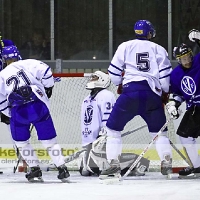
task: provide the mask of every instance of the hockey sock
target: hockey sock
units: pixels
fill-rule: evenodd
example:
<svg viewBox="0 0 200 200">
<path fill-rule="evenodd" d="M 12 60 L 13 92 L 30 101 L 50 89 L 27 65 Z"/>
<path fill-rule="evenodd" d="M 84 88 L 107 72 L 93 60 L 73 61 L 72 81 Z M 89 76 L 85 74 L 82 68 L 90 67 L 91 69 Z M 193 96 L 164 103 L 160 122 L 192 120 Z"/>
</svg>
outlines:
<svg viewBox="0 0 200 200">
<path fill-rule="evenodd" d="M 121 133 L 118 131 L 112 130 L 107 127 L 107 137 L 106 150 L 107 160 L 118 159 L 119 159 L 119 155 L 121 155 L 122 149 L 122 144 Z"/>
<path fill-rule="evenodd" d="M 41 141 L 43 145 L 47 150 L 48 153 L 54 164 L 58 167 L 64 164 L 65 163 L 64 161 L 64 157 L 63 157 L 61 148 L 59 144 L 57 144 L 56 139 L 56 138 L 54 138 L 50 140 L 41 140 Z"/>
<path fill-rule="evenodd" d="M 159 136 L 155 142 L 157 152 L 158 152 L 159 157 L 161 161 L 164 160 L 164 156 L 166 155 L 170 155 L 170 157 L 172 157 L 171 144 L 170 146 L 169 140 L 167 136 L 167 132 L 166 131 L 162 133 L 163 134 Z M 149 133 L 153 136 L 151 137 L 156 137 L 154 136 L 158 133 L 151 132 Z"/>
<path fill-rule="evenodd" d="M 29 167 L 33 167 L 39 165 L 39 161 L 36 155 L 35 151 L 30 144 L 31 143 L 27 143 L 27 141 L 23 142 L 15 142 L 17 147 L 18 147 L 20 153 L 28 165 Z"/>
<path fill-rule="evenodd" d="M 180 137 L 179 137 L 182 144 L 185 148 L 186 152 L 194 167 L 195 168 L 199 167 L 200 165 L 200 158 L 198 154 L 198 149 L 196 143 L 196 139 L 191 137 L 186 138 Z"/>
</svg>

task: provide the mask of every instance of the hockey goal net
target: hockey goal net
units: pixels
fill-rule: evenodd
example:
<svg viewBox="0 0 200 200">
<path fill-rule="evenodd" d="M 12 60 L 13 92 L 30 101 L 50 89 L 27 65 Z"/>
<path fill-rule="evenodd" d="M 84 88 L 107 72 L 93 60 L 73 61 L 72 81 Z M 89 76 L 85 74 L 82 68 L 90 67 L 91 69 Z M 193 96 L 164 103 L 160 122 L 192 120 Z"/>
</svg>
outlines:
<svg viewBox="0 0 200 200">
<path fill-rule="evenodd" d="M 89 73 L 63 73 L 61 74 L 54 74 L 54 77 L 61 77 L 61 81 L 56 83 L 54 87 L 53 94 L 50 100 L 50 109 L 51 113 L 57 133 L 59 143 L 62 147 L 64 151 L 64 155 L 69 155 L 73 153 L 82 149 L 81 142 L 81 105 L 84 98 L 91 92 L 85 89 L 86 84 L 90 75 Z M 124 137 L 123 138 L 123 152 L 132 152 L 138 154 L 140 154 L 150 141 L 152 139 L 148 131 L 148 129 L 144 121 L 140 116 L 136 116 L 135 118 L 128 123 L 122 133 L 125 133 L 129 131 L 133 131 L 133 133 Z M 153 145 L 144 156 L 150 160 L 150 169 L 155 169 L 155 170 L 160 168 L 160 163 L 159 158 L 154 145 Z M 186 164 L 180 156 L 173 150 L 173 167 L 182 167 Z M 171 141 L 175 144 L 177 143 L 173 122 L 171 122 L 168 127 L 168 134 Z M 44 148 L 38 142 L 35 130 L 33 130 L 32 133 L 31 142 L 35 148 Z M 76 170 L 77 168 L 78 159 L 66 165 L 69 169 Z M 112 83 L 108 89 L 114 93 L 117 99 L 118 96 L 117 91 L 117 87 L 114 85 Z"/>
</svg>

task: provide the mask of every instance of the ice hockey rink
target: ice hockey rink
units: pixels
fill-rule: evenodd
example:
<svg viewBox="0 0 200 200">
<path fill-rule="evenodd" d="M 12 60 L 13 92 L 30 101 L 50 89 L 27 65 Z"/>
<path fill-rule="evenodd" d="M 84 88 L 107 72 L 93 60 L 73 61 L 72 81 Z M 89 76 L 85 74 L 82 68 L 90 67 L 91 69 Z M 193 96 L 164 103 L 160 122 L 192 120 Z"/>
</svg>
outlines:
<svg viewBox="0 0 200 200">
<path fill-rule="evenodd" d="M 198 200 L 200 195 L 200 179 L 187 180 L 179 179 L 177 174 L 173 174 L 172 179 L 168 179 L 159 172 L 146 172 L 146 175 L 142 177 L 127 177 L 123 182 L 110 184 L 101 183 L 98 177 L 83 177 L 77 172 L 70 172 L 71 176 L 71 183 L 63 183 L 57 179 L 57 172 L 53 171 L 49 172 L 43 172 L 44 183 L 29 183 L 25 177 L 25 173 L 16 172 L 14 175 L 13 170 L 13 166 L 17 164 L 11 164 L 9 163 L 1 165 L 0 171 L 3 171 L 3 174 L 0 174 L 0 200 L 53 200 L 57 199 L 58 200 L 180 200 Z M 4 134 L 2 138 L 9 140 L 9 134 Z"/>
<path fill-rule="evenodd" d="M 177 174 L 173 174 L 172 179 L 166 179 L 166 177 L 157 172 L 147 172 L 145 176 L 141 177 L 127 177 L 121 184 L 115 183 L 109 184 L 101 183 L 97 177 L 81 177 L 78 172 L 71 172 L 71 183 L 63 183 L 58 180 L 56 171 L 47 172 L 43 172 L 44 183 L 29 183 L 25 177 L 25 173 L 16 172 L 14 175 L 13 168 L 10 167 L 3 169 L 4 173 L 0 175 L 0 200 L 21 200 L 25 199 L 30 200 L 52 200 L 50 199 L 66 200 L 139 200 L 195 200 L 199 199 L 200 189 L 199 179 L 187 180 L 178 179 Z"/>
</svg>

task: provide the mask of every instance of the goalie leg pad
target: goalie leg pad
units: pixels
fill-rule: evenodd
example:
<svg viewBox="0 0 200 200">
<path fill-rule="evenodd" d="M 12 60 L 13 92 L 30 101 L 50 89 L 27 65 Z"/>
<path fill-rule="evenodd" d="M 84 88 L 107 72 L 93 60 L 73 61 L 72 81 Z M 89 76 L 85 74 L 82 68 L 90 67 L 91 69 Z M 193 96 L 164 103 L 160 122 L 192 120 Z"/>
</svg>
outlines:
<svg viewBox="0 0 200 200">
<path fill-rule="evenodd" d="M 138 157 L 138 155 L 133 153 L 122 153 L 121 157 L 120 158 L 121 175 L 123 176 L 129 168 L 134 161 L 135 163 L 135 161 Z M 150 161 L 149 160 L 145 158 L 141 158 L 141 159 L 134 169 L 133 169 L 129 175 L 130 176 L 141 176 L 145 175 L 145 170 L 146 172 L 149 168 Z"/>
<path fill-rule="evenodd" d="M 124 175 L 131 165 L 137 158 L 138 156 L 137 154 L 129 153 L 123 153 L 120 157 L 120 161 L 121 175 Z M 100 171 L 103 171 L 109 168 L 110 166 L 106 158 L 106 154 L 104 153 L 96 153 L 93 151 L 91 151 L 90 154 L 91 157 L 95 163 L 99 168 Z M 142 158 L 135 168 L 131 171 L 130 176 L 141 176 L 145 175 L 145 171 L 147 171 L 149 167 L 150 162 L 148 159 L 144 158 Z"/>
<path fill-rule="evenodd" d="M 81 162 L 79 162 L 79 171 L 82 176 L 86 176 L 99 175 L 100 171 L 99 172 L 99 168 L 96 164 L 93 159 L 90 155 L 91 149 L 95 147 L 94 146 L 96 147 L 97 146 L 91 143 L 84 147 L 85 149 L 86 147 L 86 151 L 85 151 L 80 155 L 81 157 Z M 98 147 L 98 143 L 97 141 L 97 145 Z"/>
</svg>

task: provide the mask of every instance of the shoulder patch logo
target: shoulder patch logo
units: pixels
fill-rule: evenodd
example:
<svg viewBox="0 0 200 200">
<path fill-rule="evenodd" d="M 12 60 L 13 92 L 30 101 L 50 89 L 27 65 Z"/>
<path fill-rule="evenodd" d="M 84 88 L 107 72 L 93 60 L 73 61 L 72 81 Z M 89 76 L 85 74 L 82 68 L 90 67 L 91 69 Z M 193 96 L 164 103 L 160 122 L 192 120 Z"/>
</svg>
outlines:
<svg viewBox="0 0 200 200">
<path fill-rule="evenodd" d="M 37 89 L 36 91 L 42 98 L 43 96 L 43 94 L 41 90 Z"/>
</svg>

